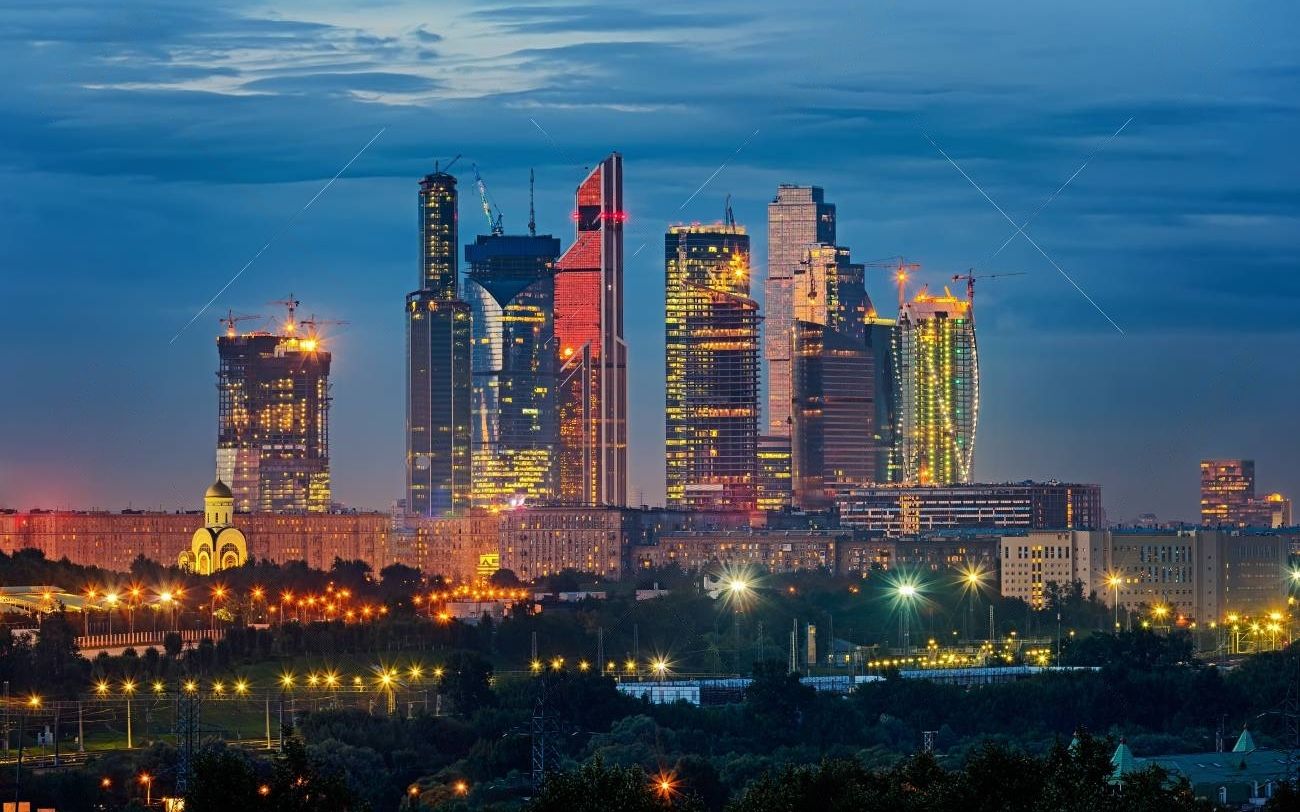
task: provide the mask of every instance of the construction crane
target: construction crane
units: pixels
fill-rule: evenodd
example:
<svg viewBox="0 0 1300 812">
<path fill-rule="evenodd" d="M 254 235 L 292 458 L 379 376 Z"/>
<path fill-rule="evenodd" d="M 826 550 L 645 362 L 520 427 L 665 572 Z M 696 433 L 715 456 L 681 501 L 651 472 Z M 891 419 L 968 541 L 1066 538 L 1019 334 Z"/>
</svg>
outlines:
<svg viewBox="0 0 1300 812">
<path fill-rule="evenodd" d="M 248 320 L 264 318 L 260 315 L 246 314 L 235 315 L 232 310 L 228 310 L 227 316 L 219 319 L 219 322 L 226 325 L 226 336 L 233 339 L 236 335 L 236 325 L 240 322 Z"/>
<path fill-rule="evenodd" d="M 529 235 L 535 237 L 536 235 L 536 228 L 534 198 L 534 170 L 530 167 L 529 190 L 529 218 L 528 225 Z"/>
<path fill-rule="evenodd" d="M 899 307 L 902 308 L 906 300 L 906 282 L 910 274 L 920 271 L 921 266 L 918 262 L 909 263 L 903 256 L 896 256 L 881 260 L 863 263 L 864 267 L 886 268 L 892 270 L 898 287 L 898 297 Z"/>
<path fill-rule="evenodd" d="M 480 195 L 482 208 L 489 225 L 491 234 L 495 236 L 503 235 L 503 216 L 499 208 L 491 200 L 486 185 L 477 168 L 476 164 L 472 164 L 476 186 Z M 494 219 L 493 212 L 494 208 L 497 214 Z"/>
<path fill-rule="evenodd" d="M 284 324 L 284 329 L 287 334 L 292 334 L 296 331 L 297 323 L 295 314 L 298 307 L 301 303 L 295 299 L 291 291 L 285 299 L 270 302 L 267 304 L 283 306 L 287 309 L 287 318 Z"/>
<path fill-rule="evenodd" d="M 435 174 L 442 172 L 448 172 L 455 163 L 462 157 L 461 154 L 457 154 L 447 165 L 448 166 L 439 168 L 439 162 L 435 160 Z"/>
<path fill-rule="evenodd" d="M 349 324 L 349 321 L 337 320 L 329 320 L 317 319 L 313 313 L 309 318 L 300 321 L 299 324 L 306 328 L 307 332 L 304 340 L 305 348 L 309 351 L 314 350 L 319 340 L 318 328 L 322 326 L 340 326 Z"/>
<path fill-rule="evenodd" d="M 1002 277 L 1006 277 L 1026 275 L 1026 272 L 1017 272 L 974 275 L 974 269 L 969 269 L 968 273 L 953 275 L 952 280 L 955 282 L 965 280 L 966 284 L 968 301 L 973 305 L 975 282 L 976 279 L 990 279 Z"/>
</svg>

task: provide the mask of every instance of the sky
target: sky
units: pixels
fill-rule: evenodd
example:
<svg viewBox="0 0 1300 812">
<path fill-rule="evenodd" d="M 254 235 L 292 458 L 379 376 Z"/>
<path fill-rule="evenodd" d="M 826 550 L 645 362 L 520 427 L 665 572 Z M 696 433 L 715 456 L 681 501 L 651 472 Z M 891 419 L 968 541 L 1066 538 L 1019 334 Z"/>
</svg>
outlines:
<svg viewBox="0 0 1300 812">
<path fill-rule="evenodd" d="M 719 220 L 726 195 L 754 238 L 757 297 L 765 267 L 765 211 L 778 183 L 820 184 L 839 211 L 839 239 L 860 261 L 905 255 L 934 290 L 961 272 L 1025 274 L 979 282 L 976 309 L 982 378 L 975 475 L 982 481 L 1041 479 L 1099 482 L 1110 520 L 1196 518 L 1199 458 L 1225 455 L 1255 458 L 1260 488 L 1300 495 L 1297 351 L 1300 347 L 1300 164 L 1293 156 L 1300 130 L 1300 17 L 1289 2 L 1217 3 L 717 2 L 310 2 L 277 4 L 151 0 L 8 0 L 0 15 L 0 205 L 0 507 L 194 509 L 214 472 L 218 314 L 278 312 L 268 303 L 293 292 L 306 314 L 349 322 L 329 328 L 333 356 L 332 465 L 335 499 L 356 507 L 385 509 L 403 491 L 403 297 L 417 285 L 416 182 L 437 161 L 462 156 L 461 243 L 487 228 L 468 182 L 476 164 L 514 233 L 526 228 L 528 168 L 536 169 L 538 231 L 572 240 L 571 195 L 584 170 L 615 149 L 625 155 L 627 336 L 631 354 L 630 495 L 652 505 L 663 500 L 663 231 L 669 223 Z M 275 234 L 270 247 L 174 343 L 170 339 Z M 896 297 L 883 271 L 873 270 L 868 289 L 884 311 Z M 382 127 L 383 133 L 307 211 L 302 207 Z M 1122 334 L 1063 277 L 1065 272 L 1124 330 Z M 994 252 L 1073 175 L 1024 232 Z"/>
</svg>

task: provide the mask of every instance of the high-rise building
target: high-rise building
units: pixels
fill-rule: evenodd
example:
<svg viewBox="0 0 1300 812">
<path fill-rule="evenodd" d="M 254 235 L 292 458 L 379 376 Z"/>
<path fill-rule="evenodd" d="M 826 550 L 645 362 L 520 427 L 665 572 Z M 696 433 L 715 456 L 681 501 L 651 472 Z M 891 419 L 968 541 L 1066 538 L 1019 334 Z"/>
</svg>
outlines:
<svg viewBox="0 0 1300 812">
<path fill-rule="evenodd" d="M 1238 526 L 1248 505 L 1255 497 L 1255 461 L 1246 459 L 1216 459 L 1200 461 L 1201 481 L 1201 519 L 1204 526 Z"/>
<path fill-rule="evenodd" d="M 420 288 L 406 297 L 407 377 L 407 511 L 418 516 L 436 516 L 466 509 L 470 504 L 471 378 L 470 360 L 471 322 L 469 305 L 458 299 L 458 226 L 456 178 L 445 172 L 436 171 L 419 182 L 420 254 Z"/>
<path fill-rule="evenodd" d="M 892 483 L 900 481 L 901 473 L 900 449 L 894 433 L 897 423 L 896 403 L 898 378 L 895 373 L 893 348 L 897 324 L 895 320 L 880 318 L 873 312 L 869 312 L 865 323 L 865 341 L 872 360 L 872 386 L 874 413 L 874 430 L 872 455 L 874 460 L 875 481 L 879 483 Z"/>
<path fill-rule="evenodd" d="M 300 336 L 292 314 L 280 334 L 261 331 L 237 335 L 232 329 L 218 339 L 219 366 L 218 379 L 219 400 L 216 479 L 230 484 L 237 512 L 326 512 L 331 504 L 329 460 L 329 373 L 332 354 L 323 350 L 321 340 L 314 332 Z"/>
<path fill-rule="evenodd" d="M 759 316 L 757 303 L 750 297 L 750 241 L 742 226 L 727 224 L 670 226 L 665 237 L 666 317 L 666 500 L 669 509 L 751 511 L 756 507 L 759 367 Z"/>
<path fill-rule="evenodd" d="M 808 245 L 804 260 L 793 281 L 794 317 L 792 339 L 790 394 L 791 399 L 792 503 L 804 511 L 829 509 L 839 488 L 876 481 L 874 378 L 874 362 L 866 341 L 866 317 L 872 306 L 864 288 L 864 266 L 851 263 L 849 249 L 832 245 Z"/>
<path fill-rule="evenodd" d="M 559 467 L 559 500 L 565 504 L 623 506 L 627 500 L 627 347 L 623 337 L 623 231 L 626 215 L 623 209 L 622 157 L 612 152 L 581 182 L 576 193 L 576 239 L 556 264 L 554 317 L 555 341 L 561 364 L 556 384 L 560 440 Z"/>
<path fill-rule="evenodd" d="M 977 529 L 1101 529 L 1104 525 L 1100 487 L 1092 484 L 1061 483 L 1053 481 L 994 484 L 927 485 L 875 485 L 845 489 L 836 500 L 840 525 L 891 536 L 912 535 L 962 528 Z"/>
<path fill-rule="evenodd" d="M 972 482 L 979 399 L 979 372 L 975 328 L 970 300 L 955 297 L 948 291 L 938 297 L 923 290 L 901 307 L 894 340 L 894 350 L 897 400 L 895 438 L 900 447 L 901 481 L 926 485 Z"/>
<path fill-rule="evenodd" d="M 768 208 L 768 272 L 765 284 L 765 320 L 764 355 L 768 370 L 768 435 L 789 436 L 791 432 L 791 366 L 795 312 L 795 277 L 807 260 L 809 248 L 816 245 L 833 246 L 836 239 L 836 206 L 825 202 L 821 187 L 781 184 Z"/>
<path fill-rule="evenodd" d="M 758 438 L 757 455 L 756 505 L 759 511 L 779 511 L 790 507 L 792 499 L 791 479 L 792 475 L 791 444 L 791 437 L 763 435 Z"/>
<path fill-rule="evenodd" d="M 791 445 L 793 506 L 806 510 L 823 510 L 832 507 L 837 493 L 844 487 L 876 482 L 876 470 L 872 357 L 864 341 L 839 332 L 826 325 L 795 320 L 792 386 L 793 400 Z"/>
<path fill-rule="evenodd" d="M 464 294 L 470 307 L 472 327 L 472 504 L 477 507 L 494 508 L 555 501 L 557 494 L 556 482 L 558 427 L 555 399 L 556 352 L 554 345 L 554 264 L 560 253 L 560 240 L 550 236 L 492 234 L 465 246 L 465 258 L 469 266 Z"/>
</svg>

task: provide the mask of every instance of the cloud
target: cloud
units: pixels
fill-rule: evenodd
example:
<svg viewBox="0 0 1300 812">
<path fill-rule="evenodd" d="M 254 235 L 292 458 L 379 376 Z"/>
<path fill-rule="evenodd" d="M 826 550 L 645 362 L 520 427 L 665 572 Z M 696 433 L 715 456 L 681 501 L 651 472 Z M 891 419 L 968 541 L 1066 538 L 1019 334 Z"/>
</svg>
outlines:
<svg viewBox="0 0 1300 812">
<path fill-rule="evenodd" d="M 489 7 L 473 12 L 468 16 L 504 32 L 535 34 L 555 33 L 670 32 L 680 34 L 685 31 L 708 29 L 724 30 L 754 19 L 754 15 L 746 13 L 708 12 L 672 12 L 647 10 L 640 4 L 601 3 L 592 5 L 522 5 Z"/>
<path fill-rule="evenodd" d="M 358 93 L 411 94 L 428 92 L 440 87 L 440 83 L 428 78 L 409 74 L 378 72 L 360 72 L 356 73 L 313 73 L 271 77 L 243 83 L 243 89 L 265 92 L 292 94 L 345 94 Z"/>
</svg>

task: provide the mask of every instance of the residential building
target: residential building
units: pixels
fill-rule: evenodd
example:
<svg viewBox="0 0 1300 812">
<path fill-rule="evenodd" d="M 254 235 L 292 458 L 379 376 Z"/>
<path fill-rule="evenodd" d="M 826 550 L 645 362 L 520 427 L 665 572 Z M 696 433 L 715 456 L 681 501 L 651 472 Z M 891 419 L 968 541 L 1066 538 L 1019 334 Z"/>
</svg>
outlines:
<svg viewBox="0 0 1300 812">
<path fill-rule="evenodd" d="M 971 303 L 946 291 L 937 297 L 923 290 L 902 305 L 894 336 L 894 371 L 897 378 L 896 422 L 895 437 L 900 446 L 900 481 L 924 485 L 946 485 L 972 482 L 979 401 L 979 371 L 975 327 Z"/>
<path fill-rule="evenodd" d="M 1022 599 L 1038 610 L 1045 607 L 1051 583 L 1066 591 L 1075 581 L 1081 584 L 1085 595 L 1095 590 L 1097 584 L 1104 582 L 1108 559 L 1108 537 L 1106 531 L 1032 531 L 1023 535 L 1005 536 L 1000 539 L 999 568 L 1002 596 Z"/>
</svg>

